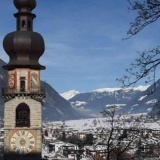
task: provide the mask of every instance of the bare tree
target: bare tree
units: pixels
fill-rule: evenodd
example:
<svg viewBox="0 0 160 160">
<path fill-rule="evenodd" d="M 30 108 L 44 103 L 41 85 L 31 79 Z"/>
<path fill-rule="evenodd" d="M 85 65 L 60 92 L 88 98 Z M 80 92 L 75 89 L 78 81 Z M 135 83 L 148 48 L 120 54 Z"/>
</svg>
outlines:
<svg viewBox="0 0 160 160">
<path fill-rule="evenodd" d="M 102 111 L 102 113 L 106 120 L 106 126 L 107 126 L 105 131 L 106 133 L 106 138 L 105 138 L 107 149 L 107 155 L 106 160 L 111 160 L 109 159 L 116 160 L 120 160 L 124 159 L 124 155 L 130 158 L 129 152 L 132 148 L 134 144 L 138 139 L 140 135 L 140 134 L 139 130 L 135 129 L 132 123 L 132 129 L 130 126 L 129 128 L 126 126 L 125 119 L 121 117 L 117 118 L 115 114 L 116 108 L 116 106 L 111 106 L 113 107 L 107 108 L 107 109 Z"/>
<path fill-rule="evenodd" d="M 159 46 L 158 48 L 147 51 L 145 51 L 141 53 L 139 51 L 139 57 L 137 59 L 136 58 L 132 64 L 131 62 L 130 68 L 127 68 L 124 76 L 116 80 L 120 81 L 124 87 L 128 87 L 135 84 L 140 80 L 144 78 L 146 78 L 145 81 L 145 83 L 147 83 L 151 82 L 155 84 L 156 73 L 156 69 L 159 67 L 160 61 L 160 53 Z"/>
<path fill-rule="evenodd" d="M 105 128 L 104 132 L 106 135 L 104 141 L 106 145 L 106 160 L 127 160 L 140 158 L 141 159 L 147 158 L 152 156 L 152 158 L 156 158 L 160 153 L 160 151 L 159 146 L 160 148 L 159 135 L 160 131 L 158 130 L 154 130 L 150 129 L 147 127 L 142 123 L 141 123 L 139 119 L 133 119 L 132 122 L 128 122 L 126 116 L 124 115 L 118 116 L 114 113 L 116 113 L 116 106 L 110 106 L 112 107 L 106 109 L 106 110 L 101 111 L 106 120 L 105 123 L 106 128 Z"/>
<path fill-rule="evenodd" d="M 127 70 L 126 68 L 126 73 L 122 78 L 118 78 L 117 80 L 122 83 L 123 86 L 127 87 L 133 85 L 143 78 L 146 78 L 145 82 L 147 83 L 152 81 L 153 82 L 155 83 L 155 74 L 156 70 L 159 66 L 160 62 L 160 48 L 159 46 L 157 47 L 152 49 L 146 50 L 142 52 L 139 52 L 139 57 L 136 59 L 135 60 Z M 150 24 L 154 22 L 159 19 L 160 15 L 160 0 L 126 0 L 128 1 L 130 5 L 130 9 L 136 12 L 137 14 L 137 16 L 134 21 L 130 23 L 130 27 L 127 33 L 128 37 L 126 38 L 129 38 L 137 34 L 138 33 Z"/>
</svg>

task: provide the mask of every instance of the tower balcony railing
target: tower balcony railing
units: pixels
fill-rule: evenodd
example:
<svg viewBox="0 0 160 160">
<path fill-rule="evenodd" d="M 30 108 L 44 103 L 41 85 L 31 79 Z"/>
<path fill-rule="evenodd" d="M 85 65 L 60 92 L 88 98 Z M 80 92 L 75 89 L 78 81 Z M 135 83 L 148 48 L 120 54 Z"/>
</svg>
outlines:
<svg viewBox="0 0 160 160">
<path fill-rule="evenodd" d="M 28 89 L 27 90 L 25 89 L 20 88 L 22 89 L 14 89 L 2 88 L 2 96 L 5 100 L 9 100 L 12 99 L 17 96 L 19 97 L 23 96 L 21 97 L 28 97 L 28 96 L 34 99 L 38 99 L 37 100 L 45 98 L 45 90 L 44 88 Z"/>
</svg>

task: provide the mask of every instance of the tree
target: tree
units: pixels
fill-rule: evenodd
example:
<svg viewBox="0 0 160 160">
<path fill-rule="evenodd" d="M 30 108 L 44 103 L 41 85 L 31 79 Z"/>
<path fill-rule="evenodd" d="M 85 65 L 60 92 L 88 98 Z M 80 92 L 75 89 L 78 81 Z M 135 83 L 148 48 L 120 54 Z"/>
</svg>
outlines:
<svg viewBox="0 0 160 160">
<path fill-rule="evenodd" d="M 104 110 L 102 112 L 103 115 L 106 120 L 106 128 L 105 132 L 106 136 L 105 140 L 107 148 L 107 155 L 106 160 L 111 160 L 109 159 L 116 160 L 121 160 L 125 157 L 128 157 L 129 160 L 130 158 L 129 151 L 131 150 L 134 144 L 139 139 L 140 135 L 139 129 L 137 129 L 138 125 L 134 123 L 129 127 L 126 126 L 125 118 L 121 116 L 121 117 L 118 118 L 115 114 L 116 112 L 116 106 L 111 106 L 111 107 Z M 125 158 L 126 160 L 127 158 Z"/>
<path fill-rule="evenodd" d="M 126 69 L 126 73 L 122 78 L 118 78 L 117 80 L 122 83 L 123 86 L 127 87 L 133 85 L 139 81 L 140 80 L 146 78 L 146 83 L 150 82 L 154 82 L 155 84 L 155 74 L 156 70 L 160 65 L 160 48 L 158 45 L 158 47 L 140 52 L 139 53 L 139 57 L 136 59 L 134 61 L 129 68 Z M 130 5 L 130 9 L 136 12 L 137 16 L 134 21 L 130 23 L 130 27 L 127 33 L 128 37 L 126 38 L 129 38 L 137 34 L 146 27 L 150 24 L 154 22 L 159 19 L 160 15 L 160 0 L 128 0 L 128 1 Z"/>
<path fill-rule="evenodd" d="M 154 130 L 147 128 L 142 122 L 137 119 L 134 118 L 132 122 L 130 122 L 126 121 L 126 116 L 122 115 L 123 116 L 116 116 L 116 106 L 111 106 L 111 107 L 104 110 L 102 112 L 103 115 L 106 120 L 105 123 L 106 128 L 105 126 L 104 134 L 106 134 L 106 136 L 104 139 L 104 144 L 106 144 L 106 160 L 127 160 L 140 158 L 141 159 L 147 158 L 151 156 L 153 157 L 151 158 L 156 158 L 159 154 L 160 153 L 159 146 L 160 146 L 159 139 L 159 133 L 160 133 L 157 129 L 155 133 Z"/>
<path fill-rule="evenodd" d="M 90 134 L 86 134 L 86 139 L 84 143 L 89 145 L 93 145 L 93 134 L 89 133 Z"/>
<path fill-rule="evenodd" d="M 46 128 L 44 134 L 47 138 L 48 136 L 48 132 Z"/>
</svg>

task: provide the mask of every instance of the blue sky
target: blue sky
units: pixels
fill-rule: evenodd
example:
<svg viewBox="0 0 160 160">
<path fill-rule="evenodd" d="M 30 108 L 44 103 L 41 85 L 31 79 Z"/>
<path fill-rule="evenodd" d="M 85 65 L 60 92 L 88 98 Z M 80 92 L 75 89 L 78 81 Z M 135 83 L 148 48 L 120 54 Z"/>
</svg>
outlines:
<svg viewBox="0 0 160 160">
<path fill-rule="evenodd" d="M 102 88 L 121 87 L 121 85 L 116 82 L 116 78 L 120 77 L 124 74 L 125 70 L 129 65 L 138 55 L 137 51 L 142 51 L 145 49 L 149 49 L 158 45 L 160 39 L 158 34 L 159 22 L 153 24 L 149 27 L 145 28 L 140 34 L 127 40 L 121 40 L 124 38 L 129 27 L 129 24 L 134 18 L 136 14 L 128 10 L 129 5 L 127 0 L 114 0 L 110 1 L 104 0 L 37 0 L 37 7 L 32 11 L 38 16 L 34 21 L 34 31 L 39 32 L 44 38 L 46 47 L 45 52 L 40 60 L 41 64 L 46 66 L 46 70 L 41 72 L 41 79 L 47 82 L 60 93 L 73 89 L 83 92 L 91 91 L 95 89 Z M 12 0 L 1 0 L 0 11 L 0 16 L 1 20 L 0 27 L 0 41 L 2 45 L 4 36 L 8 33 L 15 30 L 16 26 L 16 22 L 13 16 L 17 11 L 12 2 Z M 3 49 L 1 44 L 0 51 L 0 58 L 8 63 L 8 58 Z M 140 84 L 144 84 L 143 80 Z"/>
</svg>

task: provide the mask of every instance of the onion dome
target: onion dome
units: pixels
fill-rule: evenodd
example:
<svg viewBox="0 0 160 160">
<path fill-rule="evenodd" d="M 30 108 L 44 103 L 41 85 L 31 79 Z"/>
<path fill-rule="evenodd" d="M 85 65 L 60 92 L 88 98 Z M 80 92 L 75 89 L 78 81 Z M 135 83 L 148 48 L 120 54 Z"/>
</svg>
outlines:
<svg viewBox="0 0 160 160">
<path fill-rule="evenodd" d="M 3 45 L 4 49 L 9 56 L 10 57 L 10 61 L 6 66 L 8 70 L 10 70 L 18 67 L 23 68 L 43 69 L 45 69 L 45 67 L 40 65 L 38 61 L 41 55 L 43 54 L 44 50 L 44 41 L 41 35 L 35 32 L 27 31 L 18 31 L 10 33 L 4 38 L 3 43 Z"/>
<path fill-rule="evenodd" d="M 35 17 L 35 15 L 31 13 L 31 11 L 36 5 L 36 1 L 34 0 L 14 0 L 14 3 L 16 7 L 19 11 L 18 13 L 14 14 L 17 20 L 17 31 L 13 32 L 10 33 L 6 35 L 3 41 L 3 46 L 10 59 L 9 63 L 5 66 L 3 66 L 4 69 L 11 70 L 17 68 L 22 68 L 41 69 L 45 69 L 45 67 L 39 64 L 39 59 L 44 52 L 45 48 L 45 46 L 43 38 L 39 33 L 35 32 L 33 32 L 33 20 Z"/>
</svg>

